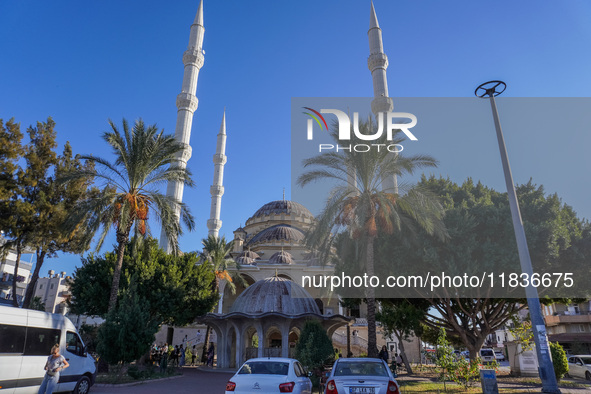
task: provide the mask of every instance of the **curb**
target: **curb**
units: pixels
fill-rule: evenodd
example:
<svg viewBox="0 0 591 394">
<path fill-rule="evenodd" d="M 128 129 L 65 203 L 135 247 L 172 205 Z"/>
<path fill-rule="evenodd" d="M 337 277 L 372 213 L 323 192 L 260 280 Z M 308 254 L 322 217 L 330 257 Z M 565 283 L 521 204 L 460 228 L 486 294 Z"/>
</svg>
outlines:
<svg viewBox="0 0 591 394">
<path fill-rule="evenodd" d="M 175 375 L 177 376 L 165 377 L 167 378 L 151 379 L 138 381 L 134 382 L 118 384 L 95 383 L 92 387 L 104 387 L 108 388 L 119 387 L 126 387 L 140 385 L 142 384 L 156 382 L 170 380 L 183 377 L 183 375 Z"/>
</svg>

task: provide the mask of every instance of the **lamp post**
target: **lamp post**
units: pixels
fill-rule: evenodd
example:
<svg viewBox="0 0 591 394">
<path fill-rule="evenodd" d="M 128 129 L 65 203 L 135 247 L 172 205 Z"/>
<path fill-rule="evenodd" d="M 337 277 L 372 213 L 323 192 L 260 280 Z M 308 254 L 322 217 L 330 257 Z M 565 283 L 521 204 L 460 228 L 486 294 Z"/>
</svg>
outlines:
<svg viewBox="0 0 591 394">
<path fill-rule="evenodd" d="M 503 82 L 495 80 L 483 83 L 476 88 L 475 95 L 481 98 L 489 98 L 491 105 L 504 174 L 518 251 L 522 272 L 528 276 L 528 285 L 525 289 L 539 365 L 539 373 L 542 383 L 542 393 L 560 393 L 557 383 L 550 355 L 546 331 L 537 289 L 531 283 L 533 271 L 515 188 L 510 167 L 495 100 L 495 97 L 505 91 L 507 85 Z"/>
</svg>

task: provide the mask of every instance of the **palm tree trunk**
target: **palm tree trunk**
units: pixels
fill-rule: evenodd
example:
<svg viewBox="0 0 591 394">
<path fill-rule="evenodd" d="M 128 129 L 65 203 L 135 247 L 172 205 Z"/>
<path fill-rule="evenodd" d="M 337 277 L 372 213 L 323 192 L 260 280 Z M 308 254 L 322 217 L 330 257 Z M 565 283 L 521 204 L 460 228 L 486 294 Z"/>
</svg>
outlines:
<svg viewBox="0 0 591 394">
<path fill-rule="evenodd" d="M 30 308 L 31 301 L 34 297 L 35 290 L 37 281 L 38 281 L 40 270 L 43 264 L 45 255 L 47 254 L 45 250 L 40 251 L 40 248 L 37 248 L 36 255 L 37 253 L 35 268 L 30 281 L 26 289 L 25 295 L 22 308 L 26 309 Z"/>
<path fill-rule="evenodd" d="M 368 337 L 368 357 L 377 358 L 378 354 L 376 332 L 376 323 L 375 316 L 376 310 L 375 289 L 369 285 L 366 289 L 367 309 Z M 370 279 L 374 274 L 374 244 L 375 236 L 369 236 L 367 240 L 366 255 L 366 264 L 367 274 Z"/>
<path fill-rule="evenodd" d="M 111 289 L 109 301 L 108 312 L 114 309 L 117 303 L 118 294 L 123 261 L 124 257 L 125 249 L 128 239 L 131 227 L 131 223 L 126 229 L 125 233 L 117 233 L 117 240 L 118 244 L 117 255 L 117 262 L 113 274 L 112 284 Z"/>
<path fill-rule="evenodd" d="M 20 264 L 20 260 L 22 252 L 22 248 L 20 239 L 17 243 L 16 246 L 16 252 L 17 250 L 16 256 L 14 272 L 12 280 L 12 288 L 13 306 L 15 307 L 19 307 L 19 305 L 17 297 L 17 285 L 18 271 Z"/>
</svg>

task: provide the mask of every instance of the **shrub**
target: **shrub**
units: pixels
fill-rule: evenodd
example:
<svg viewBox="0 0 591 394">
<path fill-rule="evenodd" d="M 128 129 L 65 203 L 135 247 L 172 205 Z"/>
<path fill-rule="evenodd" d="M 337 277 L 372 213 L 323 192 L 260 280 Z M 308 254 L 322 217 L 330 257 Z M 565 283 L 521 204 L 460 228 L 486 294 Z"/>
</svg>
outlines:
<svg viewBox="0 0 591 394">
<path fill-rule="evenodd" d="M 555 375 L 558 382 L 565 374 L 569 372 L 568 360 L 565 352 L 563 348 L 559 343 L 555 342 L 550 342 L 550 348 L 553 364 Z"/>
</svg>

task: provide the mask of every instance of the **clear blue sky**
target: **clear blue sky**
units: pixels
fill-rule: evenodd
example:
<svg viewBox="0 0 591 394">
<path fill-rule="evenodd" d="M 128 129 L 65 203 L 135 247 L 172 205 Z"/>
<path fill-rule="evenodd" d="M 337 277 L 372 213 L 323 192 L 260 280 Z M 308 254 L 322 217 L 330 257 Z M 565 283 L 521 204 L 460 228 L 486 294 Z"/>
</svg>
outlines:
<svg viewBox="0 0 591 394">
<path fill-rule="evenodd" d="M 368 45 L 369 1 L 244 1 L 204 0 L 205 64 L 200 73 L 197 91 L 199 105 L 194 118 L 192 135 L 193 157 L 188 163 L 199 186 L 185 192 L 185 198 L 197 220 L 198 230 L 181 238 L 182 250 L 197 250 L 206 233 L 213 169 L 212 156 L 224 106 L 227 110 L 228 160 L 225 170 L 225 193 L 222 203 L 222 233 L 231 239 L 233 231 L 264 203 L 281 198 L 283 186 L 290 196 L 290 103 L 292 97 L 360 97 L 373 95 L 371 77 L 367 67 Z M 198 6 L 198 0 L 169 2 L 143 1 L 58 2 L 21 0 L 0 2 L 0 118 L 15 118 L 24 127 L 51 116 L 56 121 L 60 148 L 69 140 L 75 152 L 110 157 L 100 135 L 107 130 L 108 117 L 120 123 L 122 116 L 131 121 L 140 117 L 173 134 L 176 120 L 175 96 L 180 92 L 183 70 L 181 58 L 188 42 L 189 30 Z M 509 85 L 505 97 L 587 97 L 591 89 L 591 23 L 591 4 L 586 1 L 447 1 L 375 0 L 375 5 L 390 63 L 388 74 L 391 97 L 471 97 L 477 84 L 492 79 L 502 79 Z M 556 192 L 582 216 L 590 218 L 589 158 L 584 148 L 591 145 L 591 137 L 581 129 L 539 134 L 534 150 L 507 140 L 516 182 L 525 182 L 530 176 L 550 192 Z M 71 273 L 80 260 L 76 255 L 46 261 L 46 268 Z M 442 160 L 439 172 L 461 182 L 465 177 L 455 164 Z M 480 143 L 478 135 L 472 139 L 457 139 L 449 138 L 469 150 Z M 520 172 L 519 162 L 535 163 Z M 542 171 L 542 164 L 552 164 L 553 172 Z M 153 226 L 154 235 L 159 236 L 159 227 Z"/>
</svg>

